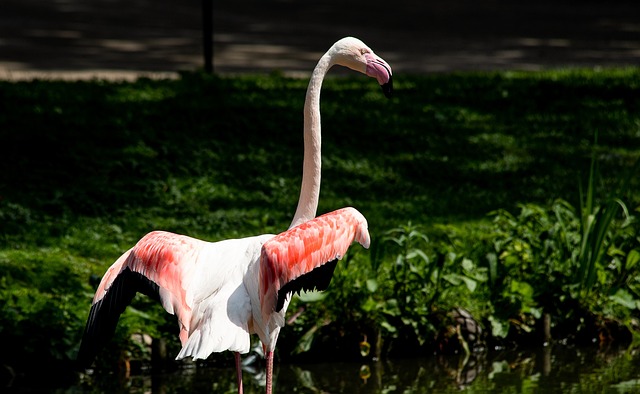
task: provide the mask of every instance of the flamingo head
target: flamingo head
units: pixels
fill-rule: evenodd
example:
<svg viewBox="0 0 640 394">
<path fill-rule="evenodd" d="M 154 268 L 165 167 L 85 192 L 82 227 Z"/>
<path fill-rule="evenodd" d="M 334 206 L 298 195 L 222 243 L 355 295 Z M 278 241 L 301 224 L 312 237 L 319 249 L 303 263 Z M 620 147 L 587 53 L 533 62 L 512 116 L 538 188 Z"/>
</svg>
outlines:
<svg viewBox="0 0 640 394">
<path fill-rule="evenodd" d="M 363 73 L 371 77 L 376 78 L 381 86 L 386 97 L 391 97 L 393 88 L 392 79 L 392 72 L 391 68 L 387 62 L 378 56 L 365 44 L 359 39 L 352 37 L 346 37 L 336 42 L 330 50 L 334 64 L 338 64 Z"/>
</svg>

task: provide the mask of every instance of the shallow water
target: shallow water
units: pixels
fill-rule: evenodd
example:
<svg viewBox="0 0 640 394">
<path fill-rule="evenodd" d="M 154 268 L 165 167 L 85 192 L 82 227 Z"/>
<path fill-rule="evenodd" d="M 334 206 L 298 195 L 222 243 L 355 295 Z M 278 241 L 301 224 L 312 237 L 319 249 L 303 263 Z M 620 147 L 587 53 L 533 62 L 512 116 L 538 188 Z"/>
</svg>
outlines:
<svg viewBox="0 0 640 394">
<path fill-rule="evenodd" d="M 462 356 L 431 356 L 419 358 L 383 361 L 314 363 L 295 364 L 277 363 L 275 370 L 274 387 L 277 393 L 508 393 L 619 393 L 640 392 L 640 353 L 631 350 L 605 351 L 591 349 L 556 346 L 530 351 L 496 351 L 467 358 Z M 70 386 L 47 389 L 29 387 L 22 382 L 21 387 L 11 387 L 8 392 L 20 393 L 35 392 L 70 393 L 236 393 L 235 373 L 233 368 L 191 367 L 164 374 L 141 374 L 122 379 L 115 376 L 87 376 Z M 264 372 L 260 369 L 255 370 L 248 368 L 244 373 L 245 394 L 263 393 Z"/>
</svg>

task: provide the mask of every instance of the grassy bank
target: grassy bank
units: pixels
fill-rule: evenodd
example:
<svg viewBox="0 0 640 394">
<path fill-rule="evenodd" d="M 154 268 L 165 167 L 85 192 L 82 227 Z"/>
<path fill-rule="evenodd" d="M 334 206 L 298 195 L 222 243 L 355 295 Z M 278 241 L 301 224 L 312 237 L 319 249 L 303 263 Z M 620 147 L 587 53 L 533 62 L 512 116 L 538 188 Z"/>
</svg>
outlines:
<svg viewBox="0 0 640 394">
<path fill-rule="evenodd" d="M 640 203 L 639 178 L 633 173 L 625 190 L 616 195 L 628 210 L 614 210 L 614 224 L 606 229 L 604 255 L 597 256 L 597 280 L 589 291 L 572 273 L 581 265 L 581 239 L 585 239 L 579 185 L 586 189 L 593 150 L 598 166 L 594 206 L 605 205 L 640 156 L 640 69 L 397 76 L 395 98 L 386 101 L 376 83 L 360 76 L 327 79 L 322 92 L 323 138 L 323 178 L 319 214 L 351 204 L 367 216 L 374 244 L 371 252 L 354 251 L 339 268 L 323 304 L 304 298 L 291 305 L 304 313 L 281 335 L 281 356 L 319 349 L 338 334 L 337 346 L 372 345 L 372 353 L 433 346 L 441 328 L 451 324 L 450 310 L 457 306 L 470 310 L 491 339 L 536 331 L 545 314 L 551 316 L 555 337 L 576 337 L 566 329 L 576 322 L 618 322 L 626 328 L 635 324 L 640 297 L 633 250 L 640 250 L 637 223 L 631 219 Z M 94 82 L 0 82 L 0 301 L 1 363 L 15 366 L 71 360 L 75 355 L 96 280 L 119 255 L 150 230 L 163 229 L 210 240 L 280 232 L 288 226 L 298 199 L 302 158 L 302 110 L 306 81 L 274 75 L 225 78 L 187 73 L 176 81 L 139 80 L 133 83 Z M 126 348 L 130 332 L 144 330 L 158 336 L 169 336 L 175 348 L 175 321 L 141 298 L 125 317 L 118 332 L 119 343 Z"/>
</svg>

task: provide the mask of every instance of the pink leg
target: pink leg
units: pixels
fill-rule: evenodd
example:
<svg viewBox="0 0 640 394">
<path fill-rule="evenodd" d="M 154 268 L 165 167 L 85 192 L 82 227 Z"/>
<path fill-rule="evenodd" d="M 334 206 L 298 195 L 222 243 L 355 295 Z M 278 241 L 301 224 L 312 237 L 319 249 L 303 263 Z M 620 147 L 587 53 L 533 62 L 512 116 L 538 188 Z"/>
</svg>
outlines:
<svg viewBox="0 0 640 394">
<path fill-rule="evenodd" d="M 237 376 L 238 390 L 238 394 L 243 394 L 242 372 L 241 363 L 241 358 L 240 353 L 236 352 L 235 353 L 235 360 Z"/>
<path fill-rule="evenodd" d="M 273 351 L 269 351 L 267 352 L 266 353 L 266 394 L 272 394 L 272 386 L 273 364 Z"/>
</svg>

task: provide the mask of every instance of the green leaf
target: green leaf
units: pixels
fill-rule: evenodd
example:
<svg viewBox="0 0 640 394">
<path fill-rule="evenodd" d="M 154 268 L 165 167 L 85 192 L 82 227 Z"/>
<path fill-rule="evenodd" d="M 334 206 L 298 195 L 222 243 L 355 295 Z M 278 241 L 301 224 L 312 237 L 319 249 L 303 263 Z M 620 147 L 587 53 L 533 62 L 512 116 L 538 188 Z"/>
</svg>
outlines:
<svg viewBox="0 0 640 394">
<path fill-rule="evenodd" d="M 512 293 L 516 293 L 521 295 L 525 298 L 528 299 L 532 299 L 533 295 L 533 288 L 529 283 L 515 280 L 512 280 L 510 289 Z"/>
<path fill-rule="evenodd" d="M 542 309 L 538 308 L 530 307 L 529 309 L 528 307 L 528 312 L 537 319 L 540 319 L 542 316 Z"/>
<path fill-rule="evenodd" d="M 635 391 L 639 386 L 640 388 L 640 379 L 629 379 L 631 380 L 626 380 L 618 383 L 616 384 L 612 384 L 610 387 L 617 392 L 622 393 L 627 392 L 631 392 Z"/>
<path fill-rule="evenodd" d="M 381 327 L 392 333 L 394 333 L 398 330 L 393 326 L 388 323 L 389 322 L 383 321 L 384 322 L 380 323 Z"/>
<path fill-rule="evenodd" d="M 453 273 L 451 274 L 446 274 L 442 276 L 442 278 L 451 284 L 455 286 L 457 286 L 461 284 L 462 283 L 461 276 L 458 274 Z"/>
<path fill-rule="evenodd" d="M 368 279 L 366 280 L 366 284 L 367 290 L 371 293 L 375 293 L 378 288 L 378 283 L 376 279 Z"/>
<path fill-rule="evenodd" d="M 306 292 L 302 292 L 297 296 L 301 301 L 306 302 L 316 302 L 321 301 L 325 299 L 327 295 L 327 293 L 319 291 L 308 291 Z"/>
<path fill-rule="evenodd" d="M 411 249 L 407 255 L 407 259 L 411 259 L 416 257 L 420 257 L 426 264 L 429 264 L 429 259 L 427 255 L 421 250 L 417 249 Z"/>
<path fill-rule="evenodd" d="M 491 325 L 492 334 L 494 337 L 501 338 L 505 338 L 508 334 L 509 327 L 508 323 L 501 321 L 496 318 L 492 316 L 489 316 L 489 320 Z"/>
<path fill-rule="evenodd" d="M 401 314 L 399 309 L 397 300 L 395 299 L 389 299 L 385 301 L 384 309 L 384 313 L 385 313 L 392 316 L 398 316 Z"/>
<path fill-rule="evenodd" d="M 472 278 L 462 275 L 455 273 L 443 275 L 443 279 L 455 286 L 459 286 L 463 283 L 466 285 L 470 292 L 472 292 L 476 289 L 477 285 L 477 281 Z"/>
<path fill-rule="evenodd" d="M 133 307 L 134 306 L 129 306 L 127 309 L 127 313 L 133 315 L 138 316 L 144 319 L 151 320 L 152 320 L 152 316 L 149 313 L 145 312 Z"/>
<path fill-rule="evenodd" d="M 475 267 L 473 261 L 467 258 L 463 258 L 462 263 L 461 261 L 462 268 L 466 271 L 473 271 Z"/>
<path fill-rule="evenodd" d="M 474 292 L 477 286 L 477 281 L 471 278 L 464 276 L 460 276 L 460 277 L 467 287 L 470 292 Z"/>
<path fill-rule="evenodd" d="M 618 304 L 630 309 L 636 309 L 638 306 L 638 300 L 634 299 L 632 295 L 627 291 L 623 289 L 619 289 L 615 294 L 609 297 L 613 301 Z"/>
<path fill-rule="evenodd" d="M 366 301 L 362 304 L 361 309 L 365 312 L 370 312 L 378 308 L 378 302 L 375 301 L 372 297 L 368 297 Z"/>
<path fill-rule="evenodd" d="M 640 251 L 637 249 L 632 249 L 628 254 L 626 260 L 626 268 L 627 270 L 631 270 L 640 260 Z"/>
<path fill-rule="evenodd" d="M 292 353 L 297 354 L 303 353 L 309 350 L 313 341 L 315 337 L 315 334 L 320 327 L 317 324 L 313 326 L 301 337 Z"/>
</svg>

